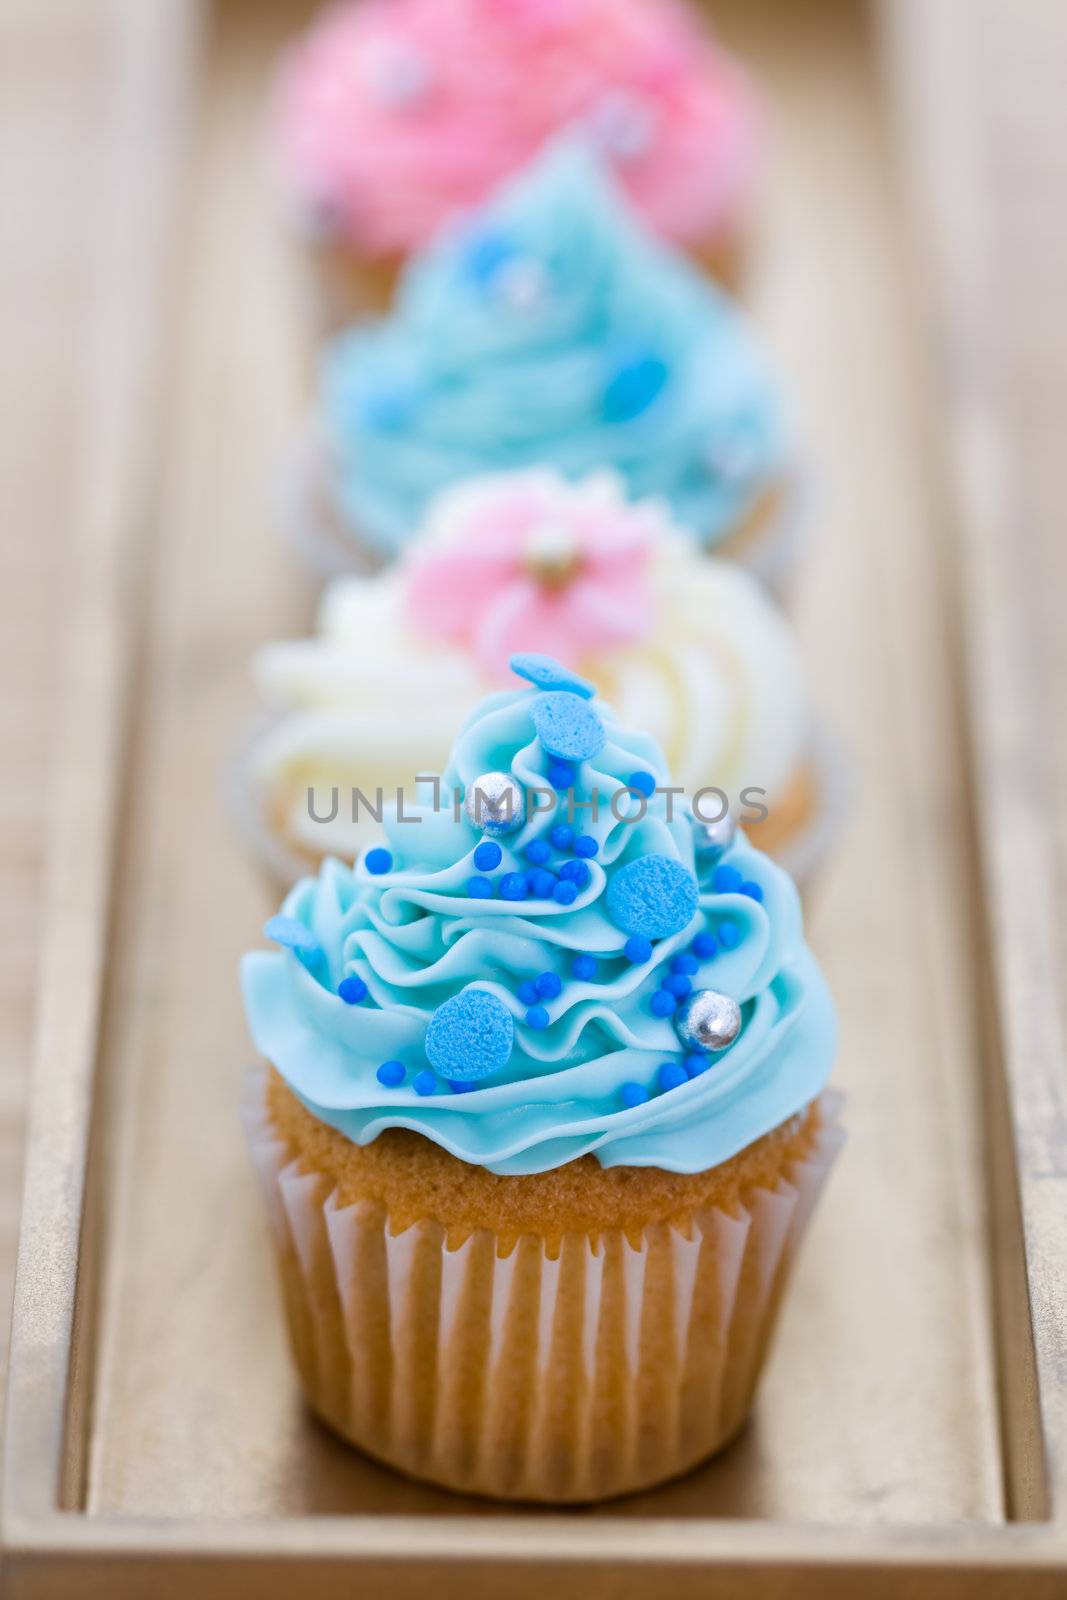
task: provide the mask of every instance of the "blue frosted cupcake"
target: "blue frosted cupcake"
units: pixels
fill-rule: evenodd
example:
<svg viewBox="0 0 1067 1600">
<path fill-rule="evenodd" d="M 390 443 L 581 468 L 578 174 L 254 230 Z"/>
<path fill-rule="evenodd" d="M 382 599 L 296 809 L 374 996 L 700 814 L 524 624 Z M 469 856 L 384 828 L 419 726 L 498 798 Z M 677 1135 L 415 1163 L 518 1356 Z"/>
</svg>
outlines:
<svg viewBox="0 0 1067 1600">
<path fill-rule="evenodd" d="M 633 498 L 661 498 L 701 545 L 766 565 L 776 553 L 789 519 L 794 460 L 778 391 L 749 328 L 735 306 L 683 258 L 654 238 L 633 214 L 589 149 L 569 141 L 556 145 L 488 205 L 448 231 L 407 270 L 391 317 L 355 327 L 329 345 L 324 360 L 312 458 L 301 475 L 295 514 L 331 567 L 392 558 L 412 536 L 433 496 L 447 484 L 488 472 L 548 465 L 575 479 L 604 466 L 617 470 Z"/>
<path fill-rule="evenodd" d="M 824 1088 L 835 1050 L 834 1009 L 803 935 L 797 896 L 787 877 L 739 835 L 668 801 L 669 774 L 653 741 L 622 726 L 585 685 L 542 656 L 514 661 L 529 685 L 484 700 L 461 731 L 437 795 L 388 823 L 385 840 L 350 869 L 333 860 L 294 889 L 266 933 L 281 949 L 247 956 L 242 981 L 250 1029 L 270 1072 L 254 1086 L 248 1123 L 272 1218 L 296 1361 L 313 1408 L 344 1437 L 403 1470 L 458 1489 L 514 1498 L 590 1501 L 672 1477 L 724 1444 L 745 1420 L 797 1242 L 839 1138 Z"/>
</svg>

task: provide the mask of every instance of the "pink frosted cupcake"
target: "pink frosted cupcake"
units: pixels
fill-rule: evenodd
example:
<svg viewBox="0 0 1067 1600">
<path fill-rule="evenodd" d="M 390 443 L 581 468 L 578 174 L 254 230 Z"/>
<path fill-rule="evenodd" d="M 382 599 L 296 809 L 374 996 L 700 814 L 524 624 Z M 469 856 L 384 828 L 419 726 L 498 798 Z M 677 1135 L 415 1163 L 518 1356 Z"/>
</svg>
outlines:
<svg viewBox="0 0 1067 1600">
<path fill-rule="evenodd" d="M 685 8 L 669 0 L 362 0 L 331 7 L 289 53 L 282 70 L 276 113 L 276 141 L 285 180 L 324 269 L 333 318 L 386 302 L 400 264 L 455 215 L 476 205 L 563 128 L 582 128 L 611 162 L 637 208 L 653 228 L 730 283 L 737 277 L 739 239 L 756 163 L 756 119 L 749 82 Z"/>
</svg>

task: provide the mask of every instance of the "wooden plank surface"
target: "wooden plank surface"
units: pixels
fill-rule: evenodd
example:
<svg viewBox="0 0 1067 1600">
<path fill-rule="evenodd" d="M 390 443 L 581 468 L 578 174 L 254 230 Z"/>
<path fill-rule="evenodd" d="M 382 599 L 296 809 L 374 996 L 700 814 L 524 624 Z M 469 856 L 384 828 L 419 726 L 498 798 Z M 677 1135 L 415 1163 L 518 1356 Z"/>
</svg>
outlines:
<svg viewBox="0 0 1067 1600">
<path fill-rule="evenodd" d="M 793 387 L 819 481 L 819 516 L 797 611 L 816 692 L 856 754 L 859 796 L 851 826 L 814 906 L 813 935 L 841 1002 L 851 1141 L 813 1235 L 754 1427 L 726 1458 L 668 1490 L 627 1503 L 624 1514 L 872 1522 L 998 1521 L 1002 1507 L 988 1287 L 966 840 L 950 824 L 963 777 L 949 642 L 942 626 L 947 571 L 921 444 L 921 356 L 870 39 L 849 0 L 760 8 L 738 2 L 720 7 L 722 27 L 767 78 L 773 110 L 772 183 L 754 304 Z M 246 662 L 256 642 L 304 626 L 311 597 L 267 523 L 269 470 L 307 400 L 307 349 L 299 263 L 282 235 L 263 159 L 263 101 L 270 65 L 294 14 L 234 0 L 215 12 L 186 226 L 187 265 L 134 759 L 103 1045 L 110 1149 L 107 1244 L 87 1502 L 95 1513 L 462 1512 L 464 1502 L 407 1485 L 337 1446 L 303 1418 L 273 1311 L 273 1286 L 234 1113 L 248 1047 L 232 975 L 272 901 L 234 847 L 214 778 L 251 705 Z"/>
<path fill-rule="evenodd" d="M 670 1511 L 858 1521 L 998 1520 L 1002 1513 L 985 1257 L 978 1059 L 983 1022 L 970 945 L 974 858 L 957 817 L 966 772 L 953 648 L 952 552 L 934 459 L 940 443 L 868 42 L 846 3 L 806 0 L 783 17 L 732 1 L 721 8 L 724 31 L 763 66 L 775 97 L 775 171 L 756 306 L 797 388 L 826 487 L 818 544 L 798 604 L 815 685 L 858 754 L 859 795 L 850 834 L 815 908 L 813 934 L 843 1001 L 852 1145 L 814 1242 L 768 1385 L 761 1423 L 729 1459 L 675 1491 Z M 306 351 L 298 266 L 277 234 L 260 160 L 262 77 L 287 14 L 235 3 L 214 39 L 188 229 L 191 270 L 181 316 L 173 414 L 133 776 L 137 795 L 120 878 L 120 922 L 107 1020 L 108 1089 L 121 1137 L 113 1152 L 105 1334 L 88 1504 L 95 1511 L 217 1513 L 397 1508 L 397 1481 L 341 1452 L 301 1418 L 267 1304 L 271 1290 L 231 1114 L 246 1046 L 229 975 L 268 901 L 232 850 L 213 776 L 249 701 L 243 670 L 250 645 L 307 617 L 310 594 L 269 539 L 263 476 L 304 400 Z M 1054 57 L 1066 31 L 1062 9 L 1037 3 L 1022 39 L 995 0 L 972 0 L 960 38 L 992 120 L 984 170 L 1003 229 L 998 367 L 1023 486 L 1032 722 L 1043 732 L 1038 775 L 1050 831 L 1044 864 L 1056 886 L 1047 959 L 1062 974 L 1067 873 L 1067 742 L 1054 695 L 1065 661 L 1055 598 L 1062 591 L 1066 494 L 1057 429 L 1067 403 L 1067 355 L 1053 318 L 1064 192 Z M 41 725 L 54 716 L 53 583 L 66 551 L 47 514 L 69 492 L 42 451 L 15 502 L 43 533 L 1 601 L 19 621 L 2 643 L 20 651 L 4 684 L 35 679 L 25 723 L 11 722 L 22 780 L 3 867 L 26 911 L 4 968 L 16 1000 L 4 1013 L 13 1048 L 25 1043 L 41 831 L 29 790 L 45 771 Z M 3 397 L 20 439 L 73 428 L 65 346 L 77 324 L 81 286 L 70 262 L 47 323 L 40 273 L 17 283 L 25 305 L 41 294 L 41 316 L 22 327 Z M 44 82 L 65 84 L 55 116 L 76 114 L 37 7 L 14 8 Z M 22 1075 L 6 1074 L 0 1134 L 14 1148 Z M 0 101 L 32 144 L 41 102 Z M 91 105 L 94 50 L 78 47 L 69 67 Z M 18 408 L 18 375 L 41 379 L 34 420 Z M 461 1510 L 429 1492 L 402 1490 L 405 1508 Z M 224 1381 L 188 1382 L 217 1348 Z"/>
</svg>

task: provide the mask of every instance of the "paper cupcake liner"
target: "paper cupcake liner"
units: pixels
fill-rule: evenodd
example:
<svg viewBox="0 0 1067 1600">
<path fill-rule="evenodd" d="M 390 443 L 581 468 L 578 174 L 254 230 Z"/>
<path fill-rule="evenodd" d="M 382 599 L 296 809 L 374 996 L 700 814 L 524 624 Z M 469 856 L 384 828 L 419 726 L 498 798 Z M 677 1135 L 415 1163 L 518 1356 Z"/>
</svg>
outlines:
<svg viewBox="0 0 1067 1600">
<path fill-rule="evenodd" d="M 739 1431 L 748 1412 L 799 1241 L 844 1135 L 837 1124 L 839 1097 L 826 1095 L 820 1103 L 823 1121 L 808 1157 L 785 1167 L 773 1188 L 751 1189 L 735 1215 L 712 1207 L 691 1214 L 686 1227 L 656 1223 L 637 1237 L 621 1232 L 564 1235 L 553 1251 L 537 1235 L 522 1236 L 507 1255 L 498 1255 L 496 1235 L 482 1229 L 452 1248 L 439 1224 L 428 1218 L 393 1234 L 383 1208 L 367 1201 L 342 1208 L 325 1176 L 304 1172 L 268 1119 L 262 1072 L 251 1078 L 243 1117 L 270 1218 L 293 1354 L 310 1406 L 331 1428 L 366 1452 L 412 1476 L 452 1489 L 497 1498 L 563 1503 L 597 1500 L 634 1491 L 678 1475 L 719 1449 Z"/>
<path fill-rule="evenodd" d="M 333 504 L 329 486 L 328 448 L 320 427 L 314 418 L 304 423 L 282 460 L 276 487 L 276 521 L 284 541 L 313 574 L 324 581 L 349 573 L 366 573 L 380 570 L 390 558 L 344 523 Z M 745 541 L 742 553 L 731 556 L 729 535 L 718 545 L 708 547 L 708 555 L 721 555 L 749 569 L 778 600 L 782 601 L 806 541 L 814 496 L 811 471 L 801 462 L 792 462 L 784 476 L 779 509 L 759 534 Z"/>
</svg>

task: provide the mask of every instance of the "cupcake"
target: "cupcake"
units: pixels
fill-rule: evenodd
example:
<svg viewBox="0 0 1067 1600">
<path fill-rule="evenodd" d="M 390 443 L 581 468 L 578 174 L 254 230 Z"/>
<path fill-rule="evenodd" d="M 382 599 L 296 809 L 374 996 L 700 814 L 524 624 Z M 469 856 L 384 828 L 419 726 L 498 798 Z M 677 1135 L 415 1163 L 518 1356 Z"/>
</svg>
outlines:
<svg viewBox="0 0 1067 1600">
<path fill-rule="evenodd" d="M 544 468 L 472 479 L 441 493 L 400 563 L 377 575 L 336 579 L 321 599 L 317 637 L 268 645 L 256 657 L 255 674 L 265 710 L 241 754 L 235 773 L 239 819 L 270 865 L 288 882 L 330 853 L 351 860 L 377 831 L 376 804 L 351 805 L 353 793 L 394 796 L 399 785 L 410 789 L 418 773 L 441 771 L 466 708 L 474 700 L 509 681 L 508 648 L 549 651 L 592 680 L 624 720 L 650 730 L 687 794 L 717 785 L 721 809 L 732 808 L 760 847 L 807 871 L 831 834 L 838 777 L 813 718 L 796 646 L 785 620 L 750 573 L 736 564 L 702 556 L 660 502 L 628 503 L 619 476 L 603 472 L 575 484 Z"/>
<path fill-rule="evenodd" d="M 647 232 L 586 147 L 566 141 L 553 147 L 481 211 L 447 232 L 407 270 L 391 317 L 352 328 L 325 349 L 315 427 L 302 446 L 286 517 L 306 553 L 323 571 L 391 559 L 411 540 L 433 495 L 450 484 L 483 473 L 548 465 L 575 479 L 606 466 L 620 472 L 632 496 L 663 498 L 699 547 L 736 555 L 772 578 L 780 574 L 792 525 L 795 473 L 780 397 L 747 324 L 729 300 Z"/>
<path fill-rule="evenodd" d="M 529 686 L 488 696 L 465 722 L 434 798 L 387 821 L 385 837 L 351 869 L 334 860 L 295 887 L 265 932 L 281 949 L 246 956 L 241 979 L 252 1037 L 267 1067 L 251 1084 L 245 1117 L 270 1216 L 295 1364 L 313 1411 L 343 1438 L 405 1472 L 463 1492 L 555 1502 L 596 1500 L 646 1487 L 684 1471 L 723 1446 L 744 1424 L 803 1229 L 840 1138 L 834 1102 L 823 1092 L 836 1047 L 832 1001 L 805 939 L 792 882 L 743 838 L 700 823 L 671 796 L 668 769 L 653 739 L 624 727 L 588 684 L 545 656 L 520 655 L 512 665 Z"/>
<path fill-rule="evenodd" d="M 275 111 L 275 140 L 283 181 L 322 270 L 332 316 L 386 304 L 400 264 L 537 155 L 543 144 L 564 129 L 574 129 L 601 152 L 650 228 L 729 281 L 738 277 L 739 246 L 757 164 L 757 121 L 751 89 L 740 69 L 710 38 L 691 12 L 666 0 L 391 0 L 337 5 L 322 14 L 283 62 Z"/>
</svg>

